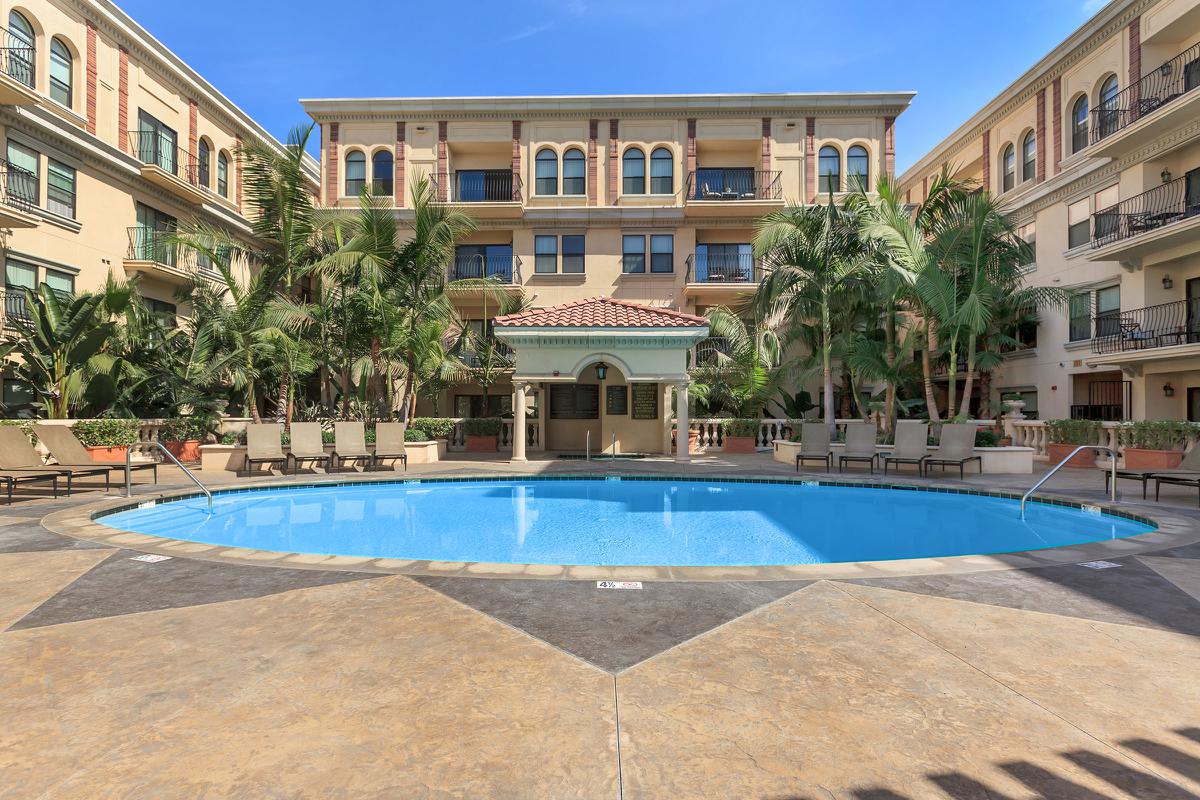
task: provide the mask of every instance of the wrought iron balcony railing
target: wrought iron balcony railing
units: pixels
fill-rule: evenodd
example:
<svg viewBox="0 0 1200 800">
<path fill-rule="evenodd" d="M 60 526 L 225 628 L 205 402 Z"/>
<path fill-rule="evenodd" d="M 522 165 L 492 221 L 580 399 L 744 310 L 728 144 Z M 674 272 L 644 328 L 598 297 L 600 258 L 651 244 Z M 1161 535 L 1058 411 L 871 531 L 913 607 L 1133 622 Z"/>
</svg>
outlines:
<svg viewBox="0 0 1200 800">
<path fill-rule="evenodd" d="M 144 164 L 157 166 L 172 175 L 192 185 L 198 185 L 198 164 L 187 151 L 177 146 L 173 138 L 165 136 L 156 131 L 133 130 L 127 133 L 131 153 Z"/>
<path fill-rule="evenodd" d="M 718 361 L 720 356 L 731 356 L 732 348 L 728 340 L 723 337 L 711 337 L 696 344 L 693 365 L 697 367 L 715 365 Z"/>
<path fill-rule="evenodd" d="M 781 175 L 780 171 L 766 171 L 749 168 L 699 168 L 688 175 L 686 199 L 696 201 L 734 201 L 777 200 L 782 198 Z"/>
<path fill-rule="evenodd" d="M 1097 106 L 1091 113 L 1091 143 L 1095 143 L 1121 130 L 1200 86 L 1200 44 L 1196 44 L 1159 66 L 1108 101 Z"/>
<path fill-rule="evenodd" d="M 35 84 L 35 76 L 34 65 L 36 61 L 36 54 L 35 47 L 31 44 L 22 43 L 22 37 L 16 36 L 4 28 L 0 28 L 0 41 L 8 46 L 0 47 L 0 71 L 22 84 L 32 89 Z"/>
<path fill-rule="evenodd" d="M 1200 214 L 1200 192 L 1188 190 L 1189 178 L 1185 175 L 1099 211 L 1093 215 L 1092 248 L 1099 248 Z"/>
<path fill-rule="evenodd" d="M 38 192 L 38 177 L 34 173 L 3 160 L 0 160 L 0 202 L 27 213 L 37 204 Z"/>
<path fill-rule="evenodd" d="M 509 169 L 487 169 L 485 170 L 457 170 L 450 174 L 440 173 L 431 179 L 439 198 L 456 203 L 522 202 L 522 186 L 520 178 Z"/>
<path fill-rule="evenodd" d="M 1109 354 L 1128 351 L 1135 351 L 1176 345 L 1200 343 L 1200 299 L 1175 301 L 1138 309 L 1097 313 L 1093 319 L 1092 352 L 1096 354 Z"/>
<path fill-rule="evenodd" d="M 691 255 L 686 259 L 687 268 L 686 283 L 757 283 L 762 278 L 761 262 L 750 253 L 717 254 L 700 252 Z"/>
<path fill-rule="evenodd" d="M 486 258 L 477 254 L 469 256 L 456 256 L 448 267 L 447 276 L 452 281 L 489 278 L 503 284 L 521 284 L 521 260 L 516 256 Z"/>
<path fill-rule="evenodd" d="M 196 252 L 190 248 L 182 247 L 171 239 L 173 232 L 142 227 L 131 227 L 127 229 L 129 246 L 126 260 L 150 262 L 172 268 L 189 272 L 195 272 L 199 266 Z"/>
<path fill-rule="evenodd" d="M 516 363 L 510 346 L 498 340 L 492 340 L 492 358 L 491 367 L 495 369 L 510 369 Z M 484 368 L 486 358 L 473 351 L 466 351 L 461 354 L 461 360 L 468 368 L 475 369 Z"/>
<path fill-rule="evenodd" d="M 28 313 L 27 300 L 24 287 L 8 285 L 0 292 L 0 297 L 3 301 L 3 315 L 2 324 L 4 328 L 11 329 L 15 327 L 14 321 L 30 322 L 30 318 Z"/>
</svg>

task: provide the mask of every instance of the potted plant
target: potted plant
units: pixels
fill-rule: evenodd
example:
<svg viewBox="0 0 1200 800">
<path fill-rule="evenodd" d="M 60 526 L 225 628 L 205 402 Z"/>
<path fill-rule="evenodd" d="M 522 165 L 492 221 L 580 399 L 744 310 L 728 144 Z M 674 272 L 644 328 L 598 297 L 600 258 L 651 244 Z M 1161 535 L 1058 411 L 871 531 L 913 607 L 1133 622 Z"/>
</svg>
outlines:
<svg viewBox="0 0 1200 800">
<path fill-rule="evenodd" d="M 1196 436 L 1198 429 L 1195 424 L 1174 420 L 1149 420 L 1129 423 L 1120 427 L 1119 436 L 1123 449 L 1125 469 L 1176 469 L 1182 460 L 1188 440 Z"/>
<path fill-rule="evenodd" d="M 725 453 L 752 454 L 756 452 L 757 439 L 760 428 L 760 420 L 746 418 L 728 420 L 724 425 L 723 449 Z"/>
<path fill-rule="evenodd" d="M 71 426 L 72 431 L 95 461 L 110 463 L 122 463 L 126 460 L 128 448 L 138 442 L 140 423 L 139 419 L 103 419 L 81 420 Z"/>
<path fill-rule="evenodd" d="M 440 417 L 428 418 L 413 417 L 409 422 L 409 426 L 424 431 L 429 438 L 437 442 L 438 458 L 445 458 L 447 454 L 449 441 L 453 433 L 455 423 L 453 419 Z"/>
<path fill-rule="evenodd" d="M 211 420 L 205 417 L 192 416 L 169 419 L 160 427 L 159 440 L 170 454 L 182 462 L 195 462 L 200 460 L 200 444 L 212 428 Z"/>
<path fill-rule="evenodd" d="M 1078 445 L 1096 444 L 1101 430 L 1101 425 L 1098 421 L 1088 420 L 1047 420 L 1046 424 L 1048 435 L 1047 451 L 1051 465 L 1061 463 Z M 1095 449 L 1085 449 L 1076 454 L 1066 466 L 1077 468 L 1095 467 L 1096 453 Z"/>
<path fill-rule="evenodd" d="M 497 452 L 502 421 L 498 418 L 468 418 L 463 421 L 465 438 L 466 452 Z"/>
<path fill-rule="evenodd" d="M 1020 394 L 1013 393 L 1004 395 L 1002 399 L 1002 403 L 1006 410 L 1005 416 L 1010 419 L 1025 419 L 1022 409 L 1027 405 Z"/>
</svg>

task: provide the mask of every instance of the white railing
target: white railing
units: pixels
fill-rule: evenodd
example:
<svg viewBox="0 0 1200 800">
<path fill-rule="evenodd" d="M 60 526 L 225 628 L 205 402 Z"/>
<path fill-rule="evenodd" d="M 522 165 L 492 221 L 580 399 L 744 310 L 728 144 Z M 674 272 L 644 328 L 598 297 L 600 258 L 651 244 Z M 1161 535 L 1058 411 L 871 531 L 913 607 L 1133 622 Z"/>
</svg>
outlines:
<svg viewBox="0 0 1200 800">
<path fill-rule="evenodd" d="M 1034 448 L 1035 459 L 1048 460 L 1048 428 L 1043 420 L 1013 419 L 1004 419 L 1004 426 L 1006 434 L 1012 437 L 1012 445 Z M 1127 423 L 1117 422 L 1101 422 L 1094 442 L 1085 443 L 1109 449 L 1123 456 L 1124 446 L 1120 439 L 1120 428 Z M 1191 436 L 1184 450 L 1190 450 L 1197 442 L 1197 436 Z"/>
<path fill-rule="evenodd" d="M 462 451 L 466 449 L 466 437 L 464 424 L 465 418 L 453 418 L 453 429 L 448 441 L 447 449 L 451 451 Z M 499 435 L 499 450 L 504 451 L 512 451 L 515 421 L 510 418 L 503 418 L 501 422 L 501 429 Z M 537 419 L 526 419 L 527 447 L 531 449 L 541 449 L 541 437 L 540 424 Z"/>
<path fill-rule="evenodd" d="M 760 418 L 755 447 L 768 450 L 776 439 L 787 438 L 799 433 L 802 422 L 819 422 L 817 418 L 796 419 L 776 418 Z M 707 451 L 719 452 L 723 450 L 726 426 L 732 421 L 727 418 L 701 418 L 689 420 L 689 431 L 697 433 L 700 452 Z M 839 418 L 834 421 L 842 431 L 848 423 L 862 422 L 860 418 Z M 991 420 L 974 420 L 976 426 L 990 428 L 995 424 Z"/>
</svg>

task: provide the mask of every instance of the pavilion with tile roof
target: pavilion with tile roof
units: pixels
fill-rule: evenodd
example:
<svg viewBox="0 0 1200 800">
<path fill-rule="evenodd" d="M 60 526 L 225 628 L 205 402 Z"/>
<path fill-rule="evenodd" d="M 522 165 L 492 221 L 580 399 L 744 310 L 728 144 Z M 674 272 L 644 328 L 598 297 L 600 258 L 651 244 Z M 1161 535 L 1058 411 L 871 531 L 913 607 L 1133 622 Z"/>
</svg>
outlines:
<svg viewBox="0 0 1200 800">
<path fill-rule="evenodd" d="M 526 431 L 527 391 L 538 391 L 537 416 L 538 443 L 544 450 L 604 452 L 671 452 L 672 391 L 676 396 L 680 430 L 687 431 L 688 352 L 709 334 L 707 319 L 694 315 L 602 296 L 495 317 L 494 335 L 514 349 L 514 432 Z M 525 461 L 526 436 L 514 434 L 512 461 Z M 681 447 L 677 460 L 688 460 L 687 446 Z"/>
</svg>

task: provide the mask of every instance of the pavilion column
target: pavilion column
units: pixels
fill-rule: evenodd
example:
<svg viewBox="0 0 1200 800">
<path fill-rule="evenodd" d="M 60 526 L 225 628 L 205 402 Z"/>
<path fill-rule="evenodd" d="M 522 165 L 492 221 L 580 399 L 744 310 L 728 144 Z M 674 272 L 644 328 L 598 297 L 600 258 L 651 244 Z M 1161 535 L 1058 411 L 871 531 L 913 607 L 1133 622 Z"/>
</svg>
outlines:
<svg viewBox="0 0 1200 800">
<path fill-rule="evenodd" d="M 661 401 L 663 425 L 662 438 L 662 454 L 670 456 L 672 447 L 672 432 L 673 428 L 672 419 L 672 398 L 675 384 L 667 383 L 663 385 Z"/>
<path fill-rule="evenodd" d="M 676 462 L 690 462 L 689 441 L 689 431 L 690 425 L 688 405 L 688 381 L 684 380 L 676 385 L 677 411 L 676 438 Z"/>
<path fill-rule="evenodd" d="M 513 382 L 513 406 L 514 418 L 512 450 L 511 462 L 526 462 L 526 441 L 527 437 L 526 426 L 526 382 Z"/>
</svg>

